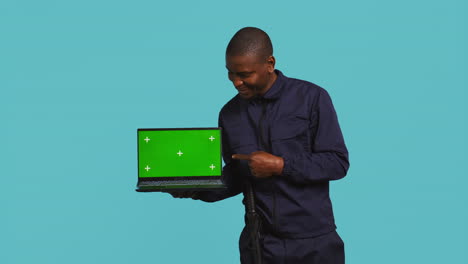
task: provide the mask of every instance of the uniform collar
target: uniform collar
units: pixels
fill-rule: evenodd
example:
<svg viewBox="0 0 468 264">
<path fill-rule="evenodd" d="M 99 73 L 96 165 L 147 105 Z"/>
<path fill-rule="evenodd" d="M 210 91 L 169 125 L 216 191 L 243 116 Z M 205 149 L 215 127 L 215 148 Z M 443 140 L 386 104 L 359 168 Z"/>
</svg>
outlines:
<svg viewBox="0 0 468 264">
<path fill-rule="evenodd" d="M 286 77 L 282 74 L 282 72 L 276 69 L 275 70 L 276 75 L 277 73 L 277 77 L 275 81 L 268 91 L 262 96 L 257 99 L 275 100 L 279 98 L 280 97 L 284 82 Z"/>
<path fill-rule="evenodd" d="M 275 81 L 271 87 L 262 97 L 268 100 L 274 100 L 279 98 L 280 96 L 285 77 L 282 73 L 281 71 L 275 69 L 275 73 L 277 74 L 277 77 Z"/>
</svg>

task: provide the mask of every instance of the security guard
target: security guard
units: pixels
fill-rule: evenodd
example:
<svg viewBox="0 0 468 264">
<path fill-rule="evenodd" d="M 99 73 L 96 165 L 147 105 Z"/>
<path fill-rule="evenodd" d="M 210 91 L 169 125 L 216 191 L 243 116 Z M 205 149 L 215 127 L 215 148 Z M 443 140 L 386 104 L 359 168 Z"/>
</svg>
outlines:
<svg viewBox="0 0 468 264">
<path fill-rule="evenodd" d="M 241 234 L 239 242 L 240 247 L 241 263 L 283 263 L 344 264 L 344 245 L 336 230 L 329 192 L 329 181 L 344 178 L 349 167 L 348 154 L 331 99 L 326 90 L 310 82 L 287 77 L 280 71 L 275 69 L 275 61 L 272 44 L 268 35 L 259 28 L 247 27 L 238 31 L 229 42 L 226 52 L 226 66 L 229 78 L 238 92 L 222 109 L 219 116 L 219 126 L 223 128 L 223 157 L 226 164 L 222 171 L 229 189 L 219 192 L 173 193 L 173 197 L 189 197 L 209 202 L 213 202 L 243 193 L 246 207 L 246 226 Z M 249 213 L 255 214 L 254 225 Z"/>
</svg>

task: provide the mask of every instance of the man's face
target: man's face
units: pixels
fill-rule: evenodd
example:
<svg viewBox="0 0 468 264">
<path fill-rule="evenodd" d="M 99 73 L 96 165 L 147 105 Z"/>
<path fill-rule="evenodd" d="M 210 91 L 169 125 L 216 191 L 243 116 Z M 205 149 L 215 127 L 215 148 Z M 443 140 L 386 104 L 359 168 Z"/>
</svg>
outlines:
<svg viewBox="0 0 468 264">
<path fill-rule="evenodd" d="M 228 71 L 228 77 L 238 91 L 240 96 L 245 99 L 250 99 L 258 95 L 262 95 L 271 87 L 274 74 L 274 67 L 275 61 L 273 55 L 266 59 L 255 55 L 240 55 L 236 56 L 232 55 L 226 55 L 226 67 Z"/>
</svg>

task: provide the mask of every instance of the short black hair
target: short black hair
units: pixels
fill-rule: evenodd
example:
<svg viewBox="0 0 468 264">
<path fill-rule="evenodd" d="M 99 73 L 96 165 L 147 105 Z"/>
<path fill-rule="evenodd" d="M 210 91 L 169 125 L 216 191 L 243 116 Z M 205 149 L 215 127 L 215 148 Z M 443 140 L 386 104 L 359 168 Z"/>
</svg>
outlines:
<svg viewBox="0 0 468 264">
<path fill-rule="evenodd" d="M 229 43 L 226 50 L 226 55 L 234 56 L 245 55 L 257 55 L 263 58 L 267 59 L 268 57 L 273 55 L 273 47 L 270 38 L 267 33 L 260 29 L 255 27 L 244 27 L 238 31 L 232 38 Z"/>
</svg>

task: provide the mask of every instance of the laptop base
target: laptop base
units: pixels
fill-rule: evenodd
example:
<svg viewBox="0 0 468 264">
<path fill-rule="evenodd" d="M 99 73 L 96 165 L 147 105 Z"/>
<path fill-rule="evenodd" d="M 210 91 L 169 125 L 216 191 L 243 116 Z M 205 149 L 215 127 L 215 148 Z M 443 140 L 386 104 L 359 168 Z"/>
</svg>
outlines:
<svg viewBox="0 0 468 264">
<path fill-rule="evenodd" d="M 138 186 L 135 190 L 138 192 L 162 192 L 181 191 L 208 191 L 221 190 L 226 189 L 226 185 L 175 185 L 171 186 Z"/>
<path fill-rule="evenodd" d="M 161 181 L 154 181 L 150 180 L 144 181 L 140 181 L 137 185 L 136 192 L 157 192 L 180 191 L 198 191 L 222 189 L 227 189 L 223 182 L 219 179 L 200 179 L 198 180 L 193 180 L 189 182 L 183 180 Z"/>
</svg>

